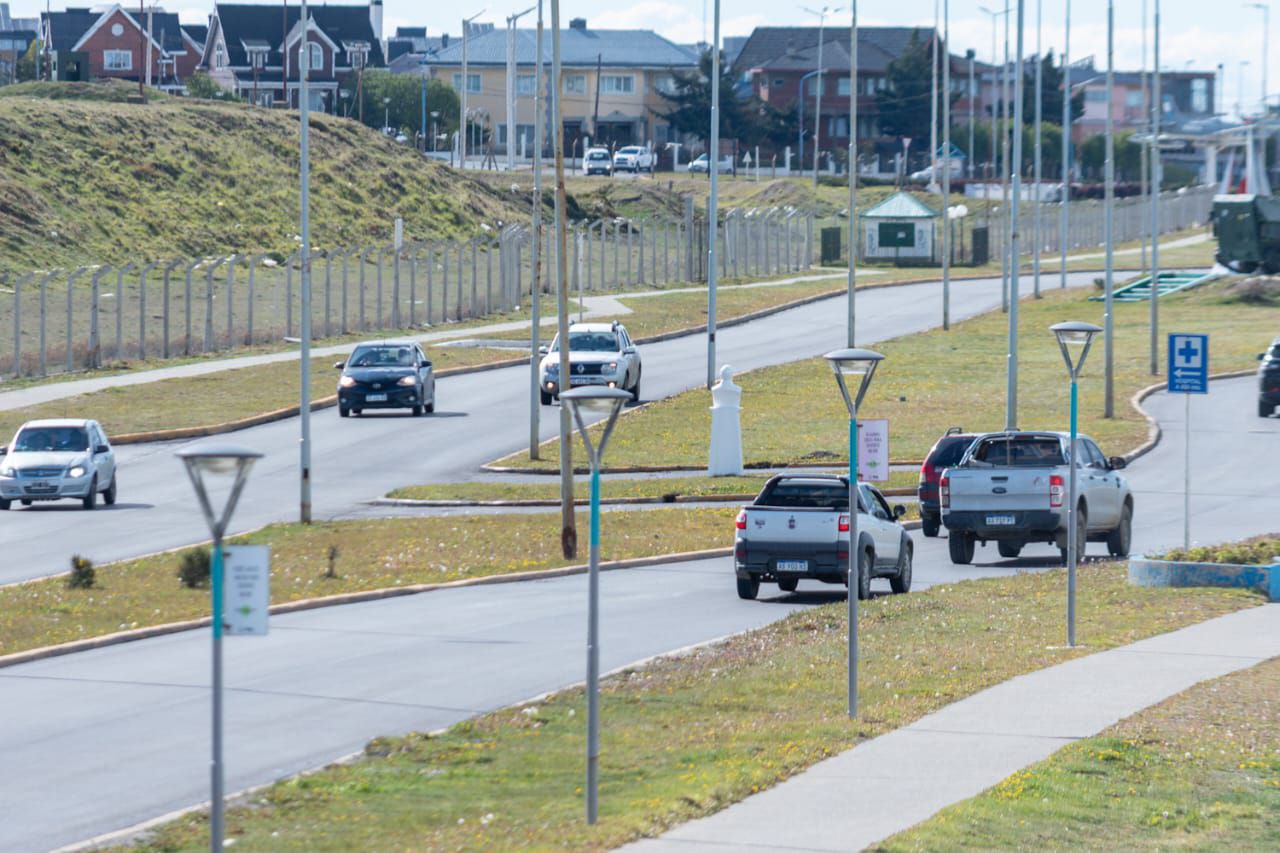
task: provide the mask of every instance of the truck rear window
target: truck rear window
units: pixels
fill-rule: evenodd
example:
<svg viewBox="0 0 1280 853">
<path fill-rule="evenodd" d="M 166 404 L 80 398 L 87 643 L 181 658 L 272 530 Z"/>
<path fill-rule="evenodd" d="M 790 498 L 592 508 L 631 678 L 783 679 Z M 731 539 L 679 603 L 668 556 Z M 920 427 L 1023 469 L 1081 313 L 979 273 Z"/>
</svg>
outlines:
<svg viewBox="0 0 1280 853">
<path fill-rule="evenodd" d="M 797 508 L 817 508 L 848 509 L 848 488 L 844 483 L 837 481 L 805 480 L 780 480 L 768 485 L 756 500 L 755 505 L 762 506 Z"/>
<path fill-rule="evenodd" d="M 1050 467 L 1064 465 L 1065 461 L 1062 454 L 1060 441 L 1053 437 L 1023 437 L 993 438 L 985 441 L 974 451 L 971 460 L 993 466 L 1022 467 Z"/>
</svg>

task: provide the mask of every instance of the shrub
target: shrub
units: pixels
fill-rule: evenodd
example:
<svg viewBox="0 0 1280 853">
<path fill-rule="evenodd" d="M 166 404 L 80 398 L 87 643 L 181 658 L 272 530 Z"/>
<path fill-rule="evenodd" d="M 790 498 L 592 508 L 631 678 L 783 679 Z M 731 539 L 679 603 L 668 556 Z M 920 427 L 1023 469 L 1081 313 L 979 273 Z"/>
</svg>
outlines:
<svg viewBox="0 0 1280 853">
<path fill-rule="evenodd" d="M 67 579 L 67 587 L 73 589 L 89 589 L 95 586 L 96 573 L 92 561 L 79 555 L 72 555 L 71 560 L 71 572 Z"/>
<path fill-rule="evenodd" d="M 1271 564 L 1276 556 L 1280 554 L 1280 538 L 1269 536 L 1245 541 L 1214 546 L 1194 547 L 1188 550 L 1175 549 L 1153 558 L 1173 561 L 1222 563 L 1241 565 L 1264 565 Z"/>
<path fill-rule="evenodd" d="M 205 548 L 195 548 L 182 553 L 177 574 L 183 586 L 192 589 L 207 587 L 210 583 L 211 569 L 211 559 L 210 550 Z"/>
</svg>

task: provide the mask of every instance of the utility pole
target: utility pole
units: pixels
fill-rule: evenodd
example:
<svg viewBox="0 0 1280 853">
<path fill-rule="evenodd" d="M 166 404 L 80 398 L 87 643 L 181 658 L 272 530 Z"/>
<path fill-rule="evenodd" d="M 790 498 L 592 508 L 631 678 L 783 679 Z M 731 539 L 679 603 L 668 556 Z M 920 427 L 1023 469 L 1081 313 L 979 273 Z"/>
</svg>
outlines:
<svg viewBox="0 0 1280 853">
<path fill-rule="evenodd" d="M 300 521 L 310 525 L 312 514 L 311 477 L 311 402 L 310 398 L 311 334 L 311 267 L 309 201 L 309 99 L 308 82 L 310 61 L 307 2 L 301 0 L 300 13 L 302 32 L 299 54 L 300 166 L 301 307 L 300 354 L 301 377 L 300 412 Z"/>
<path fill-rule="evenodd" d="M 465 170 L 466 166 L 468 127 L 468 111 L 467 107 L 469 86 L 468 57 L 469 28 L 471 23 L 485 11 L 483 9 L 470 17 L 462 19 L 462 67 L 460 89 L 460 119 L 459 138 L 460 160 L 459 165 L 460 169 Z"/>
<path fill-rule="evenodd" d="M 1062 56 L 1063 88 L 1062 137 L 1062 184 L 1060 210 L 1061 288 L 1065 289 L 1067 284 L 1067 268 L 1069 220 L 1071 132 L 1071 102 L 1072 94 L 1070 60 L 1071 0 L 1066 0 L 1065 9 L 1065 44 Z"/>
<path fill-rule="evenodd" d="M 716 371 L 716 326 L 717 312 L 716 305 L 718 272 L 717 259 L 718 182 L 719 164 L 720 129 L 719 107 L 720 99 L 720 25 L 721 13 L 720 0 L 714 0 L 713 19 L 713 41 L 711 45 L 712 65 L 710 125 L 710 150 L 708 158 L 709 186 L 710 192 L 708 202 L 708 250 L 707 371 L 706 383 L 709 390 L 714 384 Z"/>
<path fill-rule="evenodd" d="M 144 61 L 149 60 L 150 56 L 147 43 L 146 42 L 147 34 L 143 24 L 145 13 L 144 0 L 139 0 L 139 14 L 137 24 L 139 32 L 139 60 Z M 140 72 L 138 76 L 138 92 L 140 97 L 145 102 L 144 74 Z M 148 65 L 145 77 L 149 77 L 149 65 Z"/>
<path fill-rule="evenodd" d="M 1004 11 L 1004 45 L 1001 81 L 1002 118 L 1001 127 L 1001 161 L 1002 233 L 1004 237 L 1002 256 L 1002 280 L 1003 308 L 1007 313 L 1010 309 L 1009 271 L 1011 256 L 1011 230 L 1013 226 L 1010 214 L 1009 196 L 1011 112 L 1009 71 L 1010 67 L 1009 33 L 1010 23 L 1010 8 L 1008 0 L 1006 0 Z"/>
<path fill-rule="evenodd" d="M 516 111 L 516 88 L 517 76 L 516 39 L 517 33 L 516 24 L 519 18 L 533 11 L 535 6 L 507 17 L 507 57 L 506 80 L 506 124 L 507 130 L 506 157 L 508 172 L 515 169 L 515 131 L 517 122 Z"/>
<path fill-rule="evenodd" d="M 1104 213 L 1104 234 L 1105 252 L 1104 275 L 1104 359 L 1105 363 L 1104 380 L 1104 418 L 1114 417 L 1113 348 L 1113 262 L 1115 167 L 1114 160 L 1114 125 L 1112 105 L 1114 90 L 1114 0 L 1107 0 L 1107 66 L 1105 87 L 1107 108 L 1105 124 Z"/>
<path fill-rule="evenodd" d="M 816 95 L 814 131 L 814 145 L 813 186 L 817 187 L 820 155 L 821 111 L 821 103 L 823 91 L 823 50 L 825 14 L 841 11 L 839 7 L 833 8 L 824 5 L 820 10 L 814 10 L 803 6 L 801 10 L 819 18 L 819 36 L 817 58 Z M 803 102 L 803 90 L 800 97 Z"/>
<path fill-rule="evenodd" d="M 1262 50 L 1261 61 L 1261 110 L 1260 115 L 1265 118 L 1267 114 L 1268 82 L 1269 36 L 1269 3 L 1253 2 L 1244 5 L 1261 10 L 1263 14 Z"/>
<path fill-rule="evenodd" d="M 950 330 L 950 288 L 951 238 L 952 222 L 950 212 L 951 166 L 951 136 L 950 119 L 951 115 L 950 80 L 949 5 L 949 0 L 943 0 L 943 86 L 943 147 L 942 181 L 943 217 L 942 240 L 943 306 L 943 329 Z"/>
<path fill-rule="evenodd" d="M 540 333 L 542 282 L 542 158 L 544 123 L 541 94 L 543 79 L 543 0 L 538 0 L 535 45 L 535 79 L 533 103 L 534 125 L 533 179 L 534 197 L 532 220 L 531 346 L 530 431 L 530 460 L 539 460 L 540 416 Z"/>
<path fill-rule="evenodd" d="M 937 176 L 937 147 L 939 71 L 939 27 L 940 19 L 939 0 L 934 1 L 934 21 L 931 42 L 931 86 L 930 125 L 930 144 L 928 165 L 929 173 L 928 188 L 935 189 L 939 184 Z"/>
<path fill-rule="evenodd" d="M 1160 61 L 1160 29 L 1161 23 L 1160 0 L 1154 0 L 1154 85 L 1151 115 L 1151 149 L 1150 153 L 1151 171 L 1151 278 L 1149 313 L 1150 340 L 1149 344 L 1150 358 L 1149 368 L 1152 375 L 1158 375 L 1160 371 L 1158 334 L 1159 318 L 1158 308 L 1160 271 L 1159 252 L 1160 222 L 1160 195 L 1162 180 L 1162 157 L 1159 138 L 1161 130 L 1162 96 Z"/>
<path fill-rule="evenodd" d="M 560 390 L 564 392 L 569 381 L 570 349 L 567 297 L 568 289 L 566 231 L 566 194 L 564 176 L 564 139 L 562 111 L 560 0 L 551 0 L 552 58 L 551 82 L 553 117 L 553 146 L 556 189 L 555 200 L 555 237 L 557 313 L 558 317 Z M 559 446 L 562 525 L 562 553 L 567 560 L 576 557 L 576 524 L 574 508 L 571 411 L 562 401 L 560 408 L 560 442 Z"/>
<path fill-rule="evenodd" d="M 592 124 L 592 134 L 596 140 L 597 146 L 603 144 L 601 140 L 598 123 L 600 91 L 601 87 L 602 59 L 602 53 L 598 53 L 595 83 L 595 91 Z M 584 151 L 584 162 L 585 160 L 585 149 Z"/>
<path fill-rule="evenodd" d="M 1142 46 L 1139 76 L 1141 84 L 1142 103 L 1141 107 L 1142 121 L 1148 134 L 1151 130 L 1150 115 L 1151 106 L 1149 86 L 1147 43 L 1148 0 L 1142 0 L 1140 14 Z M 1141 145 L 1139 152 L 1140 156 L 1139 173 L 1139 205 L 1150 203 L 1148 179 L 1150 174 L 1149 163 L 1149 145 Z M 1148 272 L 1148 240 L 1154 243 L 1156 236 L 1152 233 L 1140 238 L 1141 270 L 1144 274 Z"/>
<path fill-rule="evenodd" d="M 1006 429 L 1017 429 L 1018 381 L 1018 340 L 1019 260 L 1021 180 L 1023 145 L 1022 136 L 1024 110 L 1023 103 L 1024 75 L 1023 66 L 1024 44 L 1024 12 L 1025 0 L 1017 0 L 1016 50 L 1013 95 L 1012 157 L 1010 161 L 1011 171 L 1010 259 L 1009 330 L 1009 352 Z"/>
<path fill-rule="evenodd" d="M 145 58 L 144 63 L 146 82 L 148 88 L 152 86 L 152 65 L 153 59 L 152 52 L 153 30 L 153 19 L 155 7 L 154 1 L 146 14 L 146 38 L 144 39 L 145 47 Z"/>
<path fill-rule="evenodd" d="M 849 173 L 849 218 L 847 294 L 847 346 L 853 349 L 856 345 L 856 285 L 855 281 L 857 261 L 857 143 L 858 99 L 859 95 L 858 80 L 858 39 L 857 0 L 851 0 L 850 61 L 849 149 L 848 153 Z"/>
<path fill-rule="evenodd" d="M 1041 253 L 1043 240 L 1042 233 L 1042 138 L 1043 59 L 1042 50 L 1042 8 L 1043 0 L 1036 0 L 1036 64 L 1034 82 L 1034 179 L 1035 191 L 1034 195 L 1033 260 L 1033 287 L 1035 298 L 1040 298 Z"/>
<path fill-rule="evenodd" d="M 966 55 L 969 62 L 968 77 L 969 121 L 967 169 L 967 175 L 970 180 L 975 176 L 975 114 L 977 95 L 977 90 L 975 86 L 975 69 L 976 51 L 968 48 Z"/>
</svg>

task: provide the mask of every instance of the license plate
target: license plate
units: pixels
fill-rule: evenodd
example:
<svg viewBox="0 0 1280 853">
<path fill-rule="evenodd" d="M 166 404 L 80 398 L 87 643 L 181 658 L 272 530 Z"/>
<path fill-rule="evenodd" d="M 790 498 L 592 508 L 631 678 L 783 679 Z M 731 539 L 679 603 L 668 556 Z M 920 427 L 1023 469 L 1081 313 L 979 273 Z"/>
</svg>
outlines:
<svg viewBox="0 0 1280 853">
<path fill-rule="evenodd" d="M 1017 519 L 1012 515 L 986 515 L 986 524 L 989 526 L 1011 526 L 1015 524 Z"/>
<path fill-rule="evenodd" d="M 371 393 L 366 395 L 366 402 L 383 402 L 387 401 L 387 393 Z"/>
<path fill-rule="evenodd" d="M 42 490 L 47 489 L 51 487 L 49 483 L 42 481 L 35 481 L 30 484 L 30 488 L 37 490 Z"/>
<path fill-rule="evenodd" d="M 804 560 L 778 560 L 776 566 L 777 571 L 790 572 L 803 572 L 808 570 L 808 561 Z"/>
</svg>

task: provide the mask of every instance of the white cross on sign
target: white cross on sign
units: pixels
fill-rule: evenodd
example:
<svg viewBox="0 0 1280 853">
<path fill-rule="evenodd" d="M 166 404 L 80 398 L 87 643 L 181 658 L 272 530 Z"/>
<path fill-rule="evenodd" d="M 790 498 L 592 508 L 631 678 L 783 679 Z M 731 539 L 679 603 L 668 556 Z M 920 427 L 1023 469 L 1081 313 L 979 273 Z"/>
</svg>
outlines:
<svg viewBox="0 0 1280 853">
<path fill-rule="evenodd" d="M 1176 367 L 1198 369 L 1203 367 L 1203 352 L 1200 338 L 1193 336 L 1175 336 L 1174 357 Z"/>
</svg>

